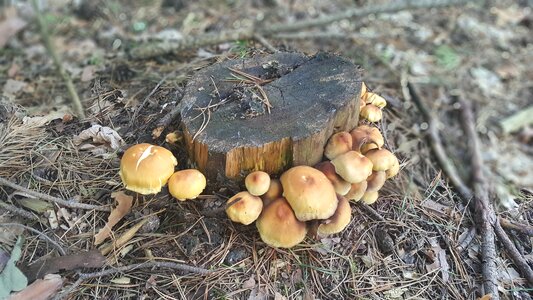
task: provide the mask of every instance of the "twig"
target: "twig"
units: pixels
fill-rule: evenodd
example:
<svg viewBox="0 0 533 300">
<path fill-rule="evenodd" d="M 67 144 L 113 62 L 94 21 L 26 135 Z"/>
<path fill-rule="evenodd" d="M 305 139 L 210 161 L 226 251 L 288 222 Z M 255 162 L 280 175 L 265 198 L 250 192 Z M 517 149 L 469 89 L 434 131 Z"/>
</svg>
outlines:
<svg viewBox="0 0 533 300">
<path fill-rule="evenodd" d="M 254 34 L 254 39 L 256 40 L 264 46 L 271 52 L 273 53 L 277 53 L 280 51 L 272 45 L 265 37 L 260 34 Z"/>
<path fill-rule="evenodd" d="M 386 219 L 380 214 L 375 210 L 367 204 L 361 201 L 357 201 L 356 204 L 357 206 L 366 212 L 374 219 L 382 222 L 386 221 Z"/>
<path fill-rule="evenodd" d="M 37 0 L 32 0 L 31 2 L 36 15 L 36 16 L 41 33 L 41 37 L 46 48 L 54 63 L 59 73 L 63 79 L 66 85 L 68 91 L 71 97 L 70 98 L 74 107 L 76 114 L 81 118 L 85 118 L 84 108 L 77 93 L 73 83 L 69 75 L 64 68 L 58 55 L 51 41 L 47 26 L 42 14 L 37 4 Z"/>
<path fill-rule="evenodd" d="M 167 74 L 156 84 L 156 85 L 151 91 L 144 99 L 142 103 L 138 106 L 133 115 L 130 122 L 130 126 L 132 126 L 136 119 L 139 113 L 149 100 L 155 93 L 168 77 L 174 73 L 172 72 Z"/>
<path fill-rule="evenodd" d="M 5 209 L 8 211 L 24 218 L 43 223 L 43 220 L 37 216 L 25 210 L 9 204 L 4 202 L 5 201 L 0 201 L 0 207 Z"/>
<path fill-rule="evenodd" d="M 503 229 L 498 220 L 497 220 L 494 227 L 495 232 L 498 238 L 505 248 L 515 265 L 519 270 L 521 274 L 525 277 L 529 284 L 533 285 L 533 271 L 519 251 Z"/>
<path fill-rule="evenodd" d="M 187 37 L 177 42 L 163 42 L 147 44 L 134 48 L 131 52 L 131 56 L 136 59 L 143 59 L 157 56 L 185 49 L 200 47 L 231 41 L 252 39 L 258 35 L 267 38 L 279 33 L 299 31 L 305 29 L 327 25 L 337 21 L 379 13 L 389 13 L 409 9 L 433 8 L 450 6 L 455 5 L 463 5 L 474 1 L 472 0 L 403 0 L 381 5 L 371 5 L 363 7 L 356 7 L 340 13 L 325 16 L 320 18 L 289 23 L 277 24 L 261 28 L 256 28 L 252 27 L 233 31 L 224 31 L 217 33 L 203 34 L 191 37 Z"/>
<path fill-rule="evenodd" d="M 499 216 L 499 220 L 500 224 L 503 228 L 515 230 L 520 232 L 529 236 L 533 236 L 533 227 L 523 224 L 517 223 L 515 222 Z"/>
<path fill-rule="evenodd" d="M 496 216 L 492 206 L 489 200 L 488 185 L 483 173 L 483 162 L 481 157 L 480 142 L 475 127 L 475 121 L 471 106 L 467 101 L 461 100 L 462 108 L 461 115 L 466 137 L 470 149 L 472 182 L 474 193 L 474 203 L 476 218 L 480 232 L 479 232 L 482 239 L 482 246 L 481 250 L 482 258 L 482 269 L 484 292 L 486 294 L 492 294 L 492 299 L 499 299 L 498 288 L 496 263 L 495 263 L 497 256 L 493 224 L 497 222 Z"/>
<path fill-rule="evenodd" d="M 45 234 L 35 229 L 25 225 L 17 223 L 0 223 L 0 226 L 11 227 L 20 227 L 37 234 L 41 239 L 46 241 L 53 245 L 59 253 L 59 254 L 63 256 L 67 254 L 63 247 L 49 237 Z"/>
<path fill-rule="evenodd" d="M 179 263 L 150 261 L 151 262 L 147 262 L 129 265 L 117 268 L 110 269 L 92 273 L 83 273 L 79 274 L 79 278 L 67 289 L 59 295 L 57 295 L 55 299 L 62 299 L 66 297 L 76 288 L 83 283 L 83 281 L 90 279 L 95 278 L 112 275 L 118 273 L 126 272 L 142 268 L 167 268 L 179 270 L 203 275 L 207 275 L 213 273 L 214 271 Z"/>
<path fill-rule="evenodd" d="M 4 185 L 23 192 L 35 197 L 40 198 L 44 200 L 56 203 L 56 204 L 72 208 L 101 211 L 110 211 L 110 207 L 104 207 L 100 205 L 94 205 L 81 203 L 74 201 L 70 200 L 66 200 L 31 190 L 14 183 L 1 177 L 0 178 L 0 185 Z"/>
</svg>

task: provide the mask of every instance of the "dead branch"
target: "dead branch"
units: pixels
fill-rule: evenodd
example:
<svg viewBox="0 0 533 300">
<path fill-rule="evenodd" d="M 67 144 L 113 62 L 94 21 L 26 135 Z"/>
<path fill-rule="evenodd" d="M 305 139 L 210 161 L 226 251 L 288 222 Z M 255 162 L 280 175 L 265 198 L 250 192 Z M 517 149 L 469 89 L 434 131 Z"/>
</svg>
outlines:
<svg viewBox="0 0 533 300">
<path fill-rule="evenodd" d="M 56 67 L 58 72 L 63 79 L 66 85 L 68 91 L 71 97 L 70 99 L 74 107 L 76 114 L 81 118 L 85 118 L 85 115 L 83 106 L 72 81 L 69 75 L 64 68 L 62 63 L 51 41 L 47 26 L 43 16 L 37 4 L 37 0 L 32 0 L 31 2 L 36 15 L 37 20 L 40 30 L 42 39 L 44 44 Z"/>
<path fill-rule="evenodd" d="M 2 200 L 0 200 L 0 208 L 2 208 L 12 213 L 27 219 L 43 223 L 44 221 L 40 218 L 37 216 L 23 209 L 17 207 L 13 205 L 6 203 Z"/>
<path fill-rule="evenodd" d="M 383 222 L 387 220 L 386 219 L 369 205 L 361 201 L 357 201 L 359 202 L 356 202 L 356 205 L 363 210 L 368 214 L 369 214 L 371 218 L 376 219 L 374 220 L 379 221 Z"/>
<path fill-rule="evenodd" d="M 133 49 L 130 54 L 134 59 L 144 59 L 162 55 L 186 49 L 201 47 L 230 41 L 241 40 L 248 40 L 259 36 L 267 38 L 279 33 L 290 32 L 294 32 L 311 28 L 327 25 L 337 21 L 379 13 L 388 13 L 411 9 L 434 8 L 456 5 L 464 5 L 474 0 L 402 0 L 380 5 L 372 5 L 350 9 L 341 13 L 324 16 L 320 18 L 295 22 L 286 24 L 276 24 L 261 28 L 254 28 L 254 27 L 231 31 L 224 31 L 217 33 L 202 34 L 197 36 L 187 37 L 177 42 L 168 42 L 168 41 L 145 44 Z"/>
<path fill-rule="evenodd" d="M 495 233 L 500 241 L 504 246 L 508 254 L 511 258 L 513 262 L 520 272 L 526 279 L 529 283 L 529 284 L 533 285 L 533 271 L 528 264 L 526 260 L 518 250 L 500 224 L 499 220 L 497 220 L 494 226 Z"/>
<path fill-rule="evenodd" d="M 72 208 L 101 211 L 110 211 L 110 208 L 105 206 L 80 203 L 72 200 L 66 200 L 56 197 L 42 193 L 34 191 L 14 183 L 1 177 L 0 178 L 0 185 L 8 186 L 9 187 L 23 192 L 35 197 L 48 201 L 56 203 L 56 204 Z"/>
<path fill-rule="evenodd" d="M 533 236 L 533 227 L 528 225 L 518 223 L 499 216 L 499 220 L 501 227 L 508 229 L 515 230 L 520 232 L 529 236 Z"/>
</svg>

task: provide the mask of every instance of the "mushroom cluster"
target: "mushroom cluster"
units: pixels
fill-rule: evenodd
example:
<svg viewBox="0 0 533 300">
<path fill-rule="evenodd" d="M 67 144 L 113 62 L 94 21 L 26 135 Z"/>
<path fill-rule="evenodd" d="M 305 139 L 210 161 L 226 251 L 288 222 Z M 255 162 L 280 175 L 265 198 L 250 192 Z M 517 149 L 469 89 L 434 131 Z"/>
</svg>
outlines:
<svg viewBox="0 0 533 300">
<path fill-rule="evenodd" d="M 360 107 L 360 117 L 371 122 L 377 122 L 382 119 L 382 110 L 386 105 L 386 100 L 378 94 L 369 91 L 364 83 L 362 85 L 362 89 Z"/>
<path fill-rule="evenodd" d="M 120 169 L 119 174 L 126 189 L 145 195 L 159 193 L 164 186 L 168 184 L 170 194 L 175 198 L 182 201 L 198 197 L 206 187 L 206 178 L 201 172 L 195 169 L 182 170 L 175 172 L 175 168 L 178 163 L 172 152 L 163 147 L 158 146 L 145 143 L 141 143 L 128 148 L 125 152 L 121 160 Z"/>
</svg>

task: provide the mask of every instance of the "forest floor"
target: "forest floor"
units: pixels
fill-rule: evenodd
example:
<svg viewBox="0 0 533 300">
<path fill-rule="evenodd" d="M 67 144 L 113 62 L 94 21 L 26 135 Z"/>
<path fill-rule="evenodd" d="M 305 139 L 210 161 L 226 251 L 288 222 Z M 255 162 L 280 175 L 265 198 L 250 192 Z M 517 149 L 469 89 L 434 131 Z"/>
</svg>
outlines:
<svg viewBox="0 0 533 300">
<path fill-rule="evenodd" d="M 27 277 L 31 280 L 50 272 L 62 276 L 58 297 L 85 299 L 420 299 L 489 299 L 482 287 L 482 241 L 474 212 L 468 208 L 473 198 L 465 198 L 450 181 L 435 157 L 429 131 L 434 124 L 450 163 L 457 167 L 456 175 L 472 190 L 471 140 L 466 134 L 460 114 L 467 101 L 475 113 L 475 129 L 481 140 L 482 171 L 497 216 L 517 222 L 523 229 L 533 225 L 533 127 L 530 120 L 515 121 L 517 114 L 531 107 L 533 96 L 533 46 L 531 1 L 492 1 L 445 8 L 419 9 L 369 15 L 267 38 L 268 43 L 251 40 L 230 41 L 140 59 L 131 57 L 131 49 L 163 39 L 178 41 L 198 34 L 317 18 L 384 1 L 201 0 L 197 1 L 80 1 L 48 0 L 42 17 L 49 28 L 52 43 L 84 106 L 86 118 L 77 118 L 64 77 L 59 75 L 43 41 L 31 4 L 15 1 L 15 5 L 0 7 L 0 178 L 27 188 L 30 192 L 4 184 L 0 185 L 0 267 L 5 263 L 19 236 L 25 237 L 18 266 L 22 271 L 41 272 Z M 237 192 L 232 186 L 221 186 L 193 201 L 178 203 L 167 192 L 148 196 L 125 192 L 133 197 L 133 208 L 113 229 L 114 238 L 129 236 L 125 243 L 108 251 L 103 262 L 94 253 L 94 237 L 109 219 L 106 209 L 114 205 L 117 191 L 124 191 L 118 172 L 121 155 L 128 145 L 145 142 L 166 146 L 177 155 L 180 170 L 188 166 L 178 119 L 154 137 L 153 130 L 180 100 L 187 81 L 197 70 L 219 61 L 269 53 L 274 49 L 301 52 L 311 55 L 321 50 L 336 53 L 363 67 L 366 84 L 389 101 L 379 125 L 388 147 L 402 161 L 400 174 L 387 182 L 372 210 L 353 203 L 353 219 L 343 233 L 319 240 L 308 239 L 293 249 L 273 249 L 262 242 L 254 226 L 237 225 L 222 215 L 205 216 L 201 212 Z M 532 285 L 497 238 L 494 279 L 501 299 L 531 299 Z M 524 230 L 504 228 L 526 265 L 533 266 L 533 238 Z M 118 134 L 111 139 L 79 141 L 81 132 L 96 125 L 112 128 Z M 162 265 L 140 266 L 120 273 L 119 268 L 148 261 L 184 264 L 210 270 L 207 275 Z M 54 203 L 30 191 L 105 209 L 87 209 Z M 168 132 L 178 132 L 175 144 L 164 141 Z M 419 110 L 420 104 L 429 111 L 430 119 Z M 108 272 L 85 275 L 102 270 L 103 264 Z M 130 231 L 142 221 L 140 231 Z M 65 255 L 73 255 L 69 261 L 60 258 Z"/>
</svg>

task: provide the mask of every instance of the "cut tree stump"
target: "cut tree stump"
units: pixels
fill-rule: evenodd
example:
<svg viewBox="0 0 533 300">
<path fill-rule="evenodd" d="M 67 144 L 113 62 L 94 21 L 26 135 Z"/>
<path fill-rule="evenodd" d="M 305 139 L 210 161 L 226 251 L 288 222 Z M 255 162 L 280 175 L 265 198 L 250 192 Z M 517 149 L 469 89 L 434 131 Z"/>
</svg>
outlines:
<svg viewBox="0 0 533 300">
<path fill-rule="evenodd" d="M 357 127 L 361 86 L 361 69 L 347 60 L 336 55 L 321 53 L 311 57 L 298 53 L 277 53 L 270 55 L 259 55 L 254 57 L 220 62 L 201 70 L 189 81 L 181 104 L 181 120 L 190 159 L 193 165 L 204 173 L 209 180 L 240 179 L 251 171 L 262 170 L 274 176 L 295 165 L 314 165 L 322 160 L 324 147 L 329 137 L 336 132 Z M 248 80 L 240 80 L 235 78 L 245 78 L 247 73 L 262 79 L 257 86 Z M 265 96 L 272 107 L 267 107 Z"/>
</svg>

